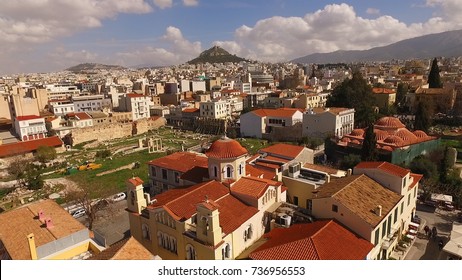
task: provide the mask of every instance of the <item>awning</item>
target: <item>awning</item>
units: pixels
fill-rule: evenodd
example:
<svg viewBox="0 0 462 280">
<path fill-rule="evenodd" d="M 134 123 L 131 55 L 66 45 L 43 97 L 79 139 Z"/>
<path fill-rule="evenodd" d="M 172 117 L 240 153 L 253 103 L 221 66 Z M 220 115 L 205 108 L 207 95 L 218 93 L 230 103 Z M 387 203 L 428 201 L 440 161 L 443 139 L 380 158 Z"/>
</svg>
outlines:
<svg viewBox="0 0 462 280">
<path fill-rule="evenodd" d="M 431 194 L 431 200 L 436 201 L 448 202 L 452 202 L 453 200 L 452 196 L 448 195 L 440 194 Z"/>
<path fill-rule="evenodd" d="M 419 228 L 420 224 L 412 222 L 409 222 L 409 226 L 410 226 L 414 227 Z"/>
</svg>

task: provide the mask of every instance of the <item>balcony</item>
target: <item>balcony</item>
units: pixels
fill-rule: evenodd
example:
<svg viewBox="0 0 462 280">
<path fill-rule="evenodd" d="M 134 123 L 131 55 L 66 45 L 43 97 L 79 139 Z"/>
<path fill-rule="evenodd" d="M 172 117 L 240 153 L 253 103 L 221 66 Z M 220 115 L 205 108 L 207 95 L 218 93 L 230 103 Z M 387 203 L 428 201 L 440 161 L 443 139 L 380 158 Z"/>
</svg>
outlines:
<svg viewBox="0 0 462 280">
<path fill-rule="evenodd" d="M 390 233 L 383 239 L 381 247 L 382 247 L 382 249 L 388 250 L 389 248 L 394 246 L 396 244 L 398 237 L 398 232 L 399 228 L 392 228 Z"/>
</svg>

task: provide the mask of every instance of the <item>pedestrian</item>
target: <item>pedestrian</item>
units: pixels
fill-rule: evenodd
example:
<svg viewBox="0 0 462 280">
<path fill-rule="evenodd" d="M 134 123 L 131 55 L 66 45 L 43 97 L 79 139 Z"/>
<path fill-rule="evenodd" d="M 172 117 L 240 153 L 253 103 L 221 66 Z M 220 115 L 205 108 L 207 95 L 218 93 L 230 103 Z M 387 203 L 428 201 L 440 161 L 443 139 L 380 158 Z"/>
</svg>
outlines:
<svg viewBox="0 0 462 280">
<path fill-rule="evenodd" d="M 444 243 L 442 239 L 440 239 L 438 243 L 439 250 L 441 251 L 444 245 Z"/>
<path fill-rule="evenodd" d="M 428 233 L 430 229 L 428 225 L 427 225 L 424 227 L 425 235 L 428 235 Z"/>
</svg>

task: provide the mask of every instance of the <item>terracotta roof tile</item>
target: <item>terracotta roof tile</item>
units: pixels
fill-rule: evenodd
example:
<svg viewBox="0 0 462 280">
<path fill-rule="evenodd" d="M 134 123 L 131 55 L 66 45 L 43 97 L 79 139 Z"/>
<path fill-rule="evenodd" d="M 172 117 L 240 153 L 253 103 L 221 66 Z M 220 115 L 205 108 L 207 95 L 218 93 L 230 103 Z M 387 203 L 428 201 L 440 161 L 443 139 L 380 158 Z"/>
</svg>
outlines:
<svg viewBox="0 0 462 280">
<path fill-rule="evenodd" d="M 328 113 L 335 115 L 337 115 L 345 111 L 352 110 L 352 108 L 331 107 L 327 108 L 319 107 L 314 107 L 316 108 L 312 108 L 312 111 L 317 114 Z"/>
<path fill-rule="evenodd" d="M 209 157 L 220 158 L 224 159 L 227 158 L 236 158 L 248 154 L 248 151 L 243 147 L 242 147 L 240 143 L 235 140 L 226 137 L 215 141 L 208 150 L 205 154 Z"/>
<path fill-rule="evenodd" d="M 198 112 L 201 110 L 197 108 L 185 108 L 187 109 L 183 109 L 182 112 L 187 113 L 193 113 Z"/>
<path fill-rule="evenodd" d="M 271 171 L 266 168 L 259 168 L 259 166 L 256 166 L 248 164 L 246 166 L 246 170 L 247 176 L 258 177 L 258 178 L 262 177 L 265 179 L 267 179 L 272 180 L 276 175 L 274 170 L 272 171 Z"/>
<path fill-rule="evenodd" d="M 378 169 L 383 171 L 392 175 L 398 176 L 402 178 L 406 176 L 410 171 L 410 170 L 401 167 L 397 165 L 392 164 L 388 162 L 361 162 L 355 166 L 355 168 L 368 169 Z"/>
<path fill-rule="evenodd" d="M 45 200 L 36 202 L 23 207 L 0 214 L 0 239 L 12 259 L 23 260 L 31 259 L 28 242 L 27 235 L 34 234 L 36 247 L 38 247 L 85 229 L 85 226 L 75 219 L 65 210 L 53 200 Z M 53 223 L 53 228 L 46 228 L 42 222 L 37 218 L 39 211 L 43 211 L 45 217 L 51 218 Z"/>
<path fill-rule="evenodd" d="M 18 116 L 15 118 L 19 121 L 22 121 L 36 119 L 42 119 L 42 117 L 35 115 L 26 115 L 24 116 Z"/>
<path fill-rule="evenodd" d="M 281 184 L 279 183 L 264 179 L 253 177 L 241 177 L 237 182 L 232 185 L 231 189 L 231 193 L 235 193 L 240 194 L 254 198 L 259 198 L 264 195 L 264 194 L 270 185 L 276 186 Z"/>
<path fill-rule="evenodd" d="M 134 177 L 127 180 L 134 186 L 143 185 L 144 181 L 138 177 Z"/>
<path fill-rule="evenodd" d="M 207 157 L 199 154 L 188 152 L 177 152 L 148 162 L 148 164 L 172 170 L 179 171 L 184 173 L 191 169 L 195 167 L 204 167 L 208 168 L 208 161 Z"/>
<path fill-rule="evenodd" d="M 397 92 L 393 89 L 385 88 L 373 88 L 372 90 L 374 94 L 393 94 Z"/>
<path fill-rule="evenodd" d="M 238 199 L 233 196 L 229 194 L 216 201 L 219 206 L 218 210 L 220 214 L 220 225 L 224 234 L 228 234 L 231 233 L 241 226 L 253 216 L 258 213 L 258 209 L 254 207 L 246 205 Z"/>
<path fill-rule="evenodd" d="M 366 240 L 359 237 L 352 232 L 332 220 L 319 221 L 309 224 L 298 224 L 294 225 L 289 228 L 277 228 L 266 234 L 262 237 L 267 240 L 264 244 L 259 247 L 250 254 L 250 259 L 261 260 L 361 260 L 365 259 L 374 246 Z"/>
<path fill-rule="evenodd" d="M 150 260 L 155 259 L 151 252 L 142 245 L 133 237 L 128 238 L 120 241 L 112 245 L 107 249 L 98 254 L 95 255 L 87 260 Z"/>
<path fill-rule="evenodd" d="M 265 148 L 260 150 L 259 149 L 259 153 L 267 153 L 274 156 L 275 155 L 283 156 L 292 159 L 296 158 L 304 149 L 304 147 L 300 146 L 293 145 L 281 143 L 280 143 Z"/>
<path fill-rule="evenodd" d="M 325 184 L 318 189 L 313 200 L 323 198 L 331 197 L 369 224 L 374 227 L 378 225 L 381 221 L 394 207 L 401 200 L 402 196 L 384 187 L 366 175 L 362 174 L 363 175 L 353 175 L 346 177 L 340 178 L 329 183 Z M 382 212 L 385 213 L 381 216 L 376 215 L 373 210 L 380 204 L 382 207 Z"/>
<path fill-rule="evenodd" d="M 148 97 L 142 94 L 130 93 L 131 94 L 126 94 L 126 96 L 131 98 L 144 97 Z"/>
<path fill-rule="evenodd" d="M 319 171 L 324 172 L 328 174 L 337 174 L 339 170 L 337 169 L 322 165 L 316 164 L 306 163 L 302 166 L 305 168 Z"/>
<path fill-rule="evenodd" d="M 185 180 L 196 183 L 200 183 L 204 181 L 204 178 L 208 178 L 209 176 L 208 168 L 206 167 L 196 166 L 182 174 L 180 177 L 183 180 Z"/>
<path fill-rule="evenodd" d="M 39 139 L 6 144 L 0 145 L 0 158 L 29 153 L 36 151 L 39 146 L 61 147 L 64 144 L 58 136 L 50 137 Z"/>
<path fill-rule="evenodd" d="M 420 174 L 411 173 L 410 175 L 413 179 L 413 183 L 410 185 L 408 189 L 410 190 L 416 186 L 419 181 L 424 177 L 422 176 L 424 175 Z"/>
<path fill-rule="evenodd" d="M 298 109 L 288 108 L 282 108 L 278 109 L 259 109 L 251 111 L 251 113 L 253 113 L 261 117 L 269 116 L 270 117 L 284 117 L 288 118 L 293 117 L 294 114 L 298 111 L 300 111 Z"/>
</svg>

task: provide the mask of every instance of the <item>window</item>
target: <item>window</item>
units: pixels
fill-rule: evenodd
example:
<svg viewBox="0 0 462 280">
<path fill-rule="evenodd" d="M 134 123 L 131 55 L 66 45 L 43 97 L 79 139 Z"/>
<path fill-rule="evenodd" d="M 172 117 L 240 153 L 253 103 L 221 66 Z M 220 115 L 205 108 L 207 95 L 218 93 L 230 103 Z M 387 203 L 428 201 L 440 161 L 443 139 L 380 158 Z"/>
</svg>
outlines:
<svg viewBox="0 0 462 280">
<path fill-rule="evenodd" d="M 293 198 L 294 200 L 294 204 L 298 206 L 298 196 L 294 196 Z"/>
<path fill-rule="evenodd" d="M 152 239 L 150 237 L 149 226 L 146 224 L 142 224 L 142 232 L 143 238 L 148 240 Z"/>
<path fill-rule="evenodd" d="M 186 246 L 186 258 L 189 260 L 196 260 L 196 253 L 195 249 L 192 245 L 188 244 Z"/>
<path fill-rule="evenodd" d="M 334 212 L 338 212 L 338 206 L 334 204 L 332 206 L 332 211 Z"/>
<path fill-rule="evenodd" d="M 215 166 L 213 167 L 214 173 L 214 177 L 218 177 L 218 170 L 217 166 Z"/>
<path fill-rule="evenodd" d="M 157 176 L 156 173 L 156 167 L 155 166 L 151 166 L 151 175 L 152 177 L 156 177 Z"/>
<path fill-rule="evenodd" d="M 408 194 L 408 197 L 407 206 L 411 205 L 410 204 L 410 202 L 411 194 Z"/>
<path fill-rule="evenodd" d="M 402 202 L 401 205 L 400 214 L 403 214 L 404 204 L 404 202 Z"/>
<path fill-rule="evenodd" d="M 233 167 L 231 165 L 227 165 L 225 168 L 225 178 L 232 178 L 233 176 Z"/>
<path fill-rule="evenodd" d="M 387 235 L 390 234 L 391 230 L 391 225 L 392 217 L 391 214 L 388 218 L 388 224 L 387 231 Z"/>
<path fill-rule="evenodd" d="M 414 198 L 416 198 L 417 190 L 417 188 L 414 188 Z"/>
<path fill-rule="evenodd" d="M 250 240 L 252 238 L 253 234 L 253 229 L 252 225 L 248 225 L 244 232 L 244 241 Z"/>
<path fill-rule="evenodd" d="M 312 209 L 312 200 L 308 199 L 306 201 L 306 209 L 310 211 L 311 213 Z"/>
<path fill-rule="evenodd" d="M 168 178 L 167 170 L 166 169 L 162 169 L 162 179 L 167 180 Z"/>
<path fill-rule="evenodd" d="M 135 196 L 134 191 L 131 191 L 130 194 L 130 200 L 132 205 L 134 205 L 135 201 Z"/>
<path fill-rule="evenodd" d="M 393 223 L 394 225 L 397 221 L 398 212 L 398 208 L 399 207 L 395 208 L 394 214 L 394 218 Z"/>
<path fill-rule="evenodd" d="M 380 228 L 378 228 L 377 230 L 376 228 L 375 234 L 375 238 L 374 245 L 377 245 L 379 243 L 380 233 Z"/>
<path fill-rule="evenodd" d="M 385 236 L 387 228 L 387 221 L 385 220 L 382 225 L 382 238 Z"/>
<path fill-rule="evenodd" d="M 179 183 L 179 180 L 180 176 L 178 172 L 174 172 L 175 183 Z"/>
<path fill-rule="evenodd" d="M 406 185 L 406 177 L 404 177 L 403 184 L 403 189 Z"/>
<path fill-rule="evenodd" d="M 244 167 L 242 162 L 239 166 L 239 175 L 242 175 L 243 173 Z"/>
<path fill-rule="evenodd" d="M 222 249 L 222 258 L 223 260 L 228 259 L 231 257 L 231 248 L 229 243 L 227 243 Z"/>
</svg>

